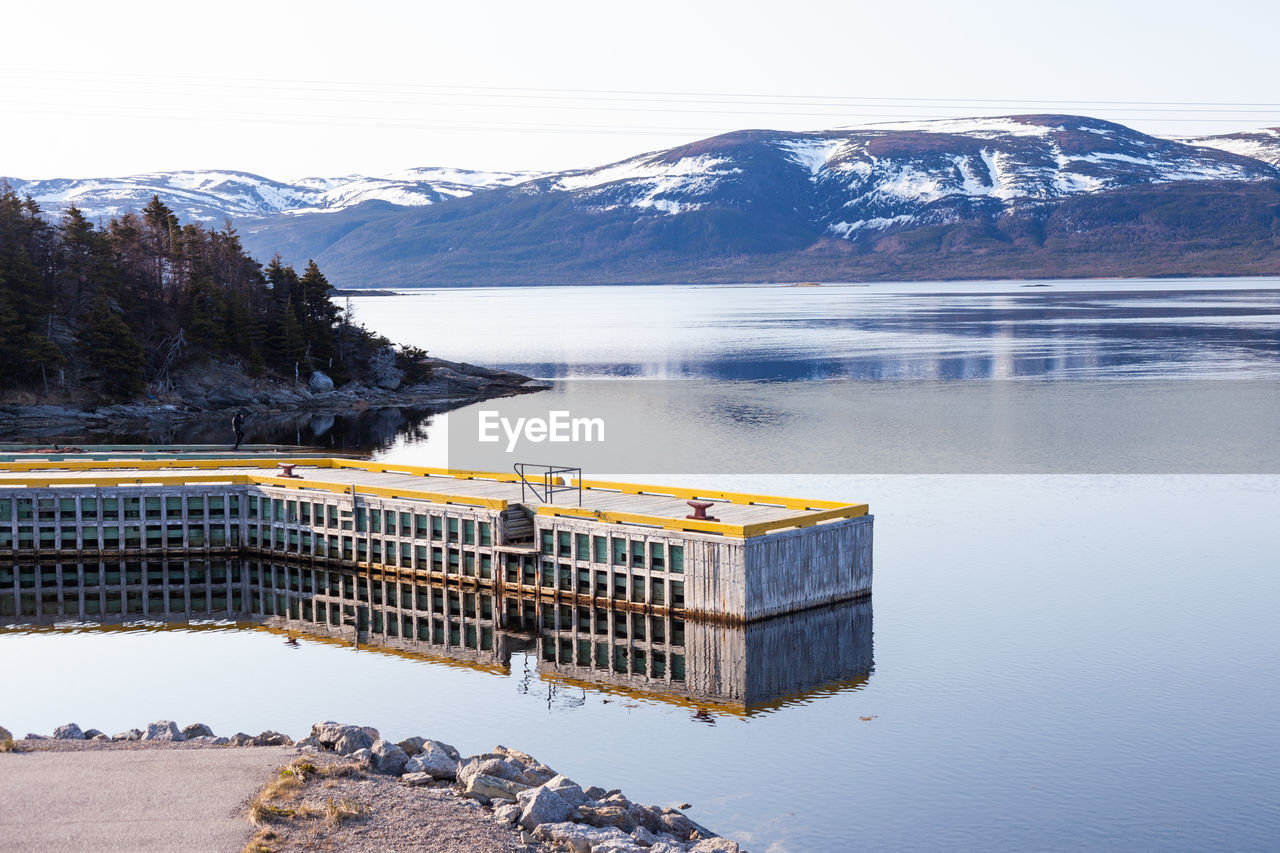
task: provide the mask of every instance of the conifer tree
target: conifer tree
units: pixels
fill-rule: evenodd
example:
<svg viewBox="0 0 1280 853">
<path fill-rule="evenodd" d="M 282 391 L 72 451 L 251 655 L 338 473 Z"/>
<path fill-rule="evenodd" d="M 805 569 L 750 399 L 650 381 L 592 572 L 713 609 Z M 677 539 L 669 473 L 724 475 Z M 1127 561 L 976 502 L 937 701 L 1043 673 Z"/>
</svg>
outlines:
<svg viewBox="0 0 1280 853">
<path fill-rule="evenodd" d="M 105 297 L 101 296 L 94 301 L 77 338 L 82 357 L 92 372 L 90 377 L 99 382 L 106 396 L 123 399 L 139 393 L 143 389 L 144 369 L 142 348 L 131 330 L 113 310 Z"/>
</svg>

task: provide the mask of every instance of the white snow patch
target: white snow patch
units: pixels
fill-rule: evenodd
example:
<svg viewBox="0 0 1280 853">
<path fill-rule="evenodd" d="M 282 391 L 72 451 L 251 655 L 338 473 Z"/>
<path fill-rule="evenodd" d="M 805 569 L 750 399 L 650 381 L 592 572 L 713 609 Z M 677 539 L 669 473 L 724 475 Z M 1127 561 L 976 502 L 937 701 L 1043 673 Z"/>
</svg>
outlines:
<svg viewBox="0 0 1280 853">
<path fill-rule="evenodd" d="M 669 163 L 651 155 L 645 155 L 598 169 L 568 174 L 561 177 L 554 184 L 555 189 L 570 191 L 586 189 L 624 181 L 648 180 L 678 178 L 694 179 L 734 172 L 741 170 L 718 170 L 718 167 L 728 162 L 727 158 L 719 158 L 708 155 L 682 158 L 674 163 Z"/>
<path fill-rule="evenodd" d="M 630 206 L 638 208 L 651 208 L 665 214 L 672 215 L 702 208 L 704 205 L 700 203 L 680 202 L 667 199 L 658 199 L 646 197 L 631 202 Z"/>
<path fill-rule="evenodd" d="M 862 126 L 864 130 L 910 131 L 981 136 L 1002 135 L 1025 136 L 1045 136 L 1051 133 L 1065 131 L 1066 127 L 1024 123 L 1005 117 L 988 118 L 949 119 L 909 122 L 876 123 Z"/>
<path fill-rule="evenodd" d="M 1181 141 L 1194 146 L 1210 148 L 1256 159 L 1274 166 L 1280 166 L 1280 131 L 1273 129 L 1264 129 L 1243 134 L 1185 139 Z"/>
<path fill-rule="evenodd" d="M 791 161 L 807 169 L 811 176 L 815 176 L 826 166 L 827 162 L 847 144 L 846 140 L 834 139 L 806 139 L 780 142 L 777 146 L 783 150 Z"/>
<path fill-rule="evenodd" d="M 908 215 L 900 215 L 890 218 L 879 217 L 851 222 L 844 221 L 833 223 L 826 228 L 828 232 L 842 238 L 849 238 L 855 231 L 866 230 L 884 230 L 896 224 L 913 221 L 915 217 Z"/>
<path fill-rule="evenodd" d="M 909 164 L 902 164 L 895 174 L 887 174 L 876 182 L 873 194 L 923 202 L 930 202 L 959 192 L 959 187 L 949 186 L 946 178 L 926 171 L 922 171 Z"/>
</svg>

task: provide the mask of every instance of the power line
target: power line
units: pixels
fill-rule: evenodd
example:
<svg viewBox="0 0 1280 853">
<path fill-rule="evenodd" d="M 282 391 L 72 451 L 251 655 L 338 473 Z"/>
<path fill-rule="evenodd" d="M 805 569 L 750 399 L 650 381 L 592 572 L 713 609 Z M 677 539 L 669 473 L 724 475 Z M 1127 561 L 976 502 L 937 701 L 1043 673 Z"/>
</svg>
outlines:
<svg viewBox="0 0 1280 853">
<path fill-rule="evenodd" d="M 503 93 L 556 99 L 624 101 L 638 97 L 671 99 L 678 103 L 724 103 L 724 99 L 743 99 L 756 105 L 837 106 L 844 102 L 877 106 L 954 104 L 963 109 L 964 105 L 1061 106 L 1170 107 L 1176 109 L 1238 107 L 1250 111 L 1280 109 L 1280 103 L 1270 102 L 1197 101 L 1163 100 L 971 98 L 894 96 L 708 92 L 683 91 L 445 85 L 397 83 L 373 83 L 365 81 L 326 81 L 282 78 L 266 79 L 172 75 L 149 75 L 129 73 L 10 69 L 6 73 L 18 76 L 35 77 L 43 81 L 58 77 L 66 79 L 95 81 L 110 78 L 168 85 L 213 85 L 227 88 L 259 91 L 265 86 L 293 87 L 297 91 L 333 92 L 337 87 L 349 92 L 416 92 L 440 95 L 489 93 L 486 97 L 503 97 Z"/>
</svg>

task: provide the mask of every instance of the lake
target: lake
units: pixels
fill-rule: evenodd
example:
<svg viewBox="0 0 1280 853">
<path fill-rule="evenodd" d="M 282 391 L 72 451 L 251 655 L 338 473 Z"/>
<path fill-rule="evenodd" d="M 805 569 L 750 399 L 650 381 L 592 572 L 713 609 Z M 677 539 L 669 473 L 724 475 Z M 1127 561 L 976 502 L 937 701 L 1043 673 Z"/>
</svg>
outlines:
<svg viewBox="0 0 1280 853">
<path fill-rule="evenodd" d="M 679 695 L 608 683 L 546 657 L 546 631 L 510 643 L 496 665 L 463 665 L 443 654 L 408 655 L 306 635 L 295 646 L 269 631 L 220 622 L 105 630 L 68 617 L 59 628 L 16 624 L 0 636 L 8 676 L 0 722 L 17 732 L 47 732 L 67 720 L 113 732 L 160 718 L 209 723 L 219 734 L 273 728 L 299 736 L 320 718 L 371 723 L 394 739 L 423 733 L 473 754 L 501 743 L 528 751 L 581 783 L 617 787 L 641 802 L 694 804 L 689 815 L 757 851 L 996 849 L 1274 849 L 1280 839 L 1279 619 L 1280 487 L 1275 381 L 1280 378 L 1280 280 L 1018 283 L 799 287 L 448 288 L 351 300 L 359 320 L 391 338 L 448 358 L 509 368 L 557 381 L 545 394 L 495 401 L 420 422 L 378 446 L 378 457 L 430 465 L 472 449 L 461 425 L 481 407 L 507 414 L 600 405 L 621 438 L 605 452 L 525 461 L 590 462 L 586 476 L 617 474 L 671 484 L 869 502 L 876 517 L 875 586 L 871 603 L 765 628 L 747 674 L 773 686 L 758 696 L 716 695 L 718 680 L 692 671 Z"/>
</svg>

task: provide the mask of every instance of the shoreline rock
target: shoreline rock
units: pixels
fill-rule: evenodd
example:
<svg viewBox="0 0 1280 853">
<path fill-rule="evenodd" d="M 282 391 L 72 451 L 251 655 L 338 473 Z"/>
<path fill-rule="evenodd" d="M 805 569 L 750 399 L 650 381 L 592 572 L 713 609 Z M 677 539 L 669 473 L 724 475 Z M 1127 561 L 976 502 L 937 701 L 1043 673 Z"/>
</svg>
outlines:
<svg viewBox="0 0 1280 853">
<path fill-rule="evenodd" d="M 0 428 L 28 436 L 55 435 L 71 431 L 87 435 L 154 430 L 227 415 L 242 409 L 252 418 L 287 416 L 322 417 L 386 408 L 450 408 L 489 399 L 544 390 L 550 386 L 517 373 L 431 358 L 431 379 L 425 383 L 393 389 L 351 383 L 335 388 L 328 376 L 320 372 L 291 381 L 248 377 L 238 365 L 215 363 L 190 368 L 172 383 L 172 388 L 138 400 L 113 404 L 100 404 L 72 399 L 50 400 L 28 395 L 13 395 L 0 402 Z"/>
<path fill-rule="evenodd" d="M 9 742 L 11 751 L 105 747 L 154 748 L 230 748 L 293 744 L 301 754 L 321 754 L 354 762 L 376 778 L 394 778 L 404 787 L 447 789 L 462 802 L 470 801 L 496 822 L 527 841 L 539 841 L 573 853 L 740 853 L 739 845 L 708 830 L 677 809 L 634 803 L 617 790 L 582 786 L 525 753 L 499 746 L 489 753 L 463 757 L 449 744 L 418 737 L 405 740 L 419 751 L 410 757 L 405 749 L 380 737 L 376 729 L 330 721 L 314 723 L 308 737 L 296 743 L 284 734 L 268 730 L 255 737 L 242 733 L 229 738 L 215 736 L 209 726 L 196 722 L 180 730 L 175 722 L 163 720 L 150 723 L 145 731 L 132 729 L 110 738 L 100 733 L 91 741 L 74 722 L 59 726 L 54 737 L 30 734 L 21 742 L 4 737 L 9 731 L 0 726 L 0 742 Z"/>
</svg>

